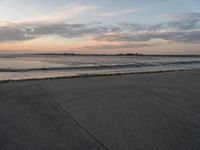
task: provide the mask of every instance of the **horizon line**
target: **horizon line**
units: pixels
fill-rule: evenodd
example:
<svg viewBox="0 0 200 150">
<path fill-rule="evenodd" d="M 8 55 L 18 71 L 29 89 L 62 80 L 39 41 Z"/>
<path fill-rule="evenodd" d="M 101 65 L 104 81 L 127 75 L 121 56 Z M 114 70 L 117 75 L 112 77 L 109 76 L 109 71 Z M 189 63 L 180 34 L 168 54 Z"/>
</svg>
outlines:
<svg viewBox="0 0 200 150">
<path fill-rule="evenodd" d="M 61 55 L 76 56 L 178 56 L 176 57 L 181 56 L 185 56 L 196 57 L 200 57 L 200 54 L 151 54 L 135 53 L 118 53 L 114 54 L 104 53 L 94 54 L 96 53 L 92 54 L 94 53 L 52 53 L 46 52 L 48 53 L 8 53 L 0 54 L 1 55 Z"/>
</svg>

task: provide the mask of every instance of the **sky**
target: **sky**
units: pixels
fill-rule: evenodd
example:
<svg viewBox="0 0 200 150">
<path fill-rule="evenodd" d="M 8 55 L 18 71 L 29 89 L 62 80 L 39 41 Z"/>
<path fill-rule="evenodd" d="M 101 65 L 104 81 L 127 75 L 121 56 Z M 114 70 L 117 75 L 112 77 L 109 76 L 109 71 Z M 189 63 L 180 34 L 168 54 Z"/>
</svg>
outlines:
<svg viewBox="0 0 200 150">
<path fill-rule="evenodd" d="M 0 53 L 42 53 L 46 52 L 57 53 L 113 53 L 132 53 L 155 54 L 200 54 L 200 0 L 113 0 L 102 0 L 100 1 L 94 0 L 12 0 L 0 0 Z"/>
</svg>

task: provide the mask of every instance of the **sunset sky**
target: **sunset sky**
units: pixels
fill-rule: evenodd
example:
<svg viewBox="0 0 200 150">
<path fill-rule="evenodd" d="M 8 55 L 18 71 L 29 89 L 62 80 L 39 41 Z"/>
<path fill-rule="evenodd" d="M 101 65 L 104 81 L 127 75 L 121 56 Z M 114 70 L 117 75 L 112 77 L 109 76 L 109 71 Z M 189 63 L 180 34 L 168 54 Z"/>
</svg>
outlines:
<svg viewBox="0 0 200 150">
<path fill-rule="evenodd" d="M 19 52 L 28 53 L 49 52 L 96 53 L 133 53 L 156 54 L 200 54 L 200 0 L 102 0 L 98 1 L 92 0 L 0 0 L 0 53 L 15 53 Z"/>
</svg>

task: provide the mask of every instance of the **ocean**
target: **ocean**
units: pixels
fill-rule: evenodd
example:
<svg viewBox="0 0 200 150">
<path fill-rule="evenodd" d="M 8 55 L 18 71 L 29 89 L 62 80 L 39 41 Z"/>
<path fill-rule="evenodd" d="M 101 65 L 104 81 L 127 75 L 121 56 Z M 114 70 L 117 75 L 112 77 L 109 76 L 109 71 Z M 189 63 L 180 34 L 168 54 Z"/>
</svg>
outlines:
<svg viewBox="0 0 200 150">
<path fill-rule="evenodd" d="M 39 79 L 48 78 L 65 77 L 69 77 L 91 75 L 113 74 L 130 73 L 137 73 L 148 72 L 165 71 L 188 70 L 196 70 L 200 69 L 200 57 L 184 56 L 183 57 L 179 56 L 119 56 L 107 56 L 101 55 L 97 56 L 87 55 L 34 55 L 16 54 L 14 55 L 0 55 L 0 81 L 9 80 Z"/>
</svg>

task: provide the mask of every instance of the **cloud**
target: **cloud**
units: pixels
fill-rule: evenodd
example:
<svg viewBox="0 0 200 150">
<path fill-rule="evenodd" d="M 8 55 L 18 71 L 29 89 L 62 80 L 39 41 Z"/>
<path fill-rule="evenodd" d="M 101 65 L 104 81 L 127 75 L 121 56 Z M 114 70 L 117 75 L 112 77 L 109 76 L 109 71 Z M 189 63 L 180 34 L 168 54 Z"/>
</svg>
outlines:
<svg viewBox="0 0 200 150">
<path fill-rule="evenodd" d="M 124 31 L 122 32 L 114 33 L 108 34 L 110 33 L 99 35 L 95 36 L 97 37 L 92 38 L 97 41 L 107 41 L 118 42 L 122 41 L 133 42 L 149 41 L 153 39 L 159 39 L 166 40 L 170 42 L 180 42 L 195 43 L 200 42 L 200 13 L 188 13 L 190 14 L 176 15 L 171 15 L 169 16 L 174 18 L 169 20 L 172 20 L 168 22 L 155 24 L 151 25 L 132 23 L 128 23 L 124 22 L 119 24 L 120 28 Z"/>
<path fill-rule="evenodd" d="M 131 42 L 140 42 L 149 41 L 155 39 L 161 39 L 166 40 L 170 42 L 182 42 L 193 43 L 200 42 L 200 31 L 195 31 L 191 32 L 150 32 L 134 34 L 109 34 L 97 36 L 94 39 L 94 40 L 99 41 L 105 41 L 118 42 L 122 41 Z"/>
<path fill-rule="evenodd" d="M 118 24 L 122 27 L 120 28 L 122 28 L 128 32 L 132 32 L 147 31 L 148 30 L 148 26 L 143 24 L 133 23 L 126 22 Z"/>
<path fill-rule="evenodd" d="M 102 17 L 110 17 L 114 16 L 119 15 L 129 14 L 141 11 L 141 9 L 127 9 L 129 10 L 118 11 L 103 13 L 97 14 L 97 16 Z"/>
<path fill-rule="evenodd" d="M 64 6 L 63 7 L 48 14 L 42 14 L 38 16 L 31 16 L 24 19 L 19 19 L 15 21 L 4 20 L 3 22 L 1 19 L 0 23 L 0 27 L 3 26 L 16 25 L 20 25 L 35 24 L 33 23 L 38 24 L 51 23 L 64 22 L 68 21 L 72 19 L 85 13 L 96 9 L 96 7 L 88 5 L 77 5 L 78 4 L 74 5 Z"/>
<path fill-rule="evenodd" d="M 32 35 L 42 36 L 51 35 L 55 35 L 68 38 L 81 37 L 87 35 L 94 35 L 101 34 L 109 32 L 114 32 L 118 29 L 117 28 L 111 27 L 98 26 L 94 26 L 90 24 L 51 24 L 49 25 L 43 25 L 33 28 L 32 29 Z"/>
<path fill-rule="evenodd" d="M 132 23 L 122 23 L 120 24 L 122 27 L 123 28 L 130 31 L 140 32 L 141 31 L 150 31 L 148 32 L 157 31 L 171 31 L 169 32 L 176 31 L 184 31 L 189 30 L 200 29 L 200 13 L 190 13 L 186 14 L 166 15 L 164 16 L 170 20 L 169 22 L 159 23 L 151 25 L 140 24 Z"/>
<path fill-rule="evenodd" d="M 18 25 L 15 27 L 11 26 L 4 27 L 0 27 L 0 42 L 18 41 L 22 41 L 29 40 L 46 36 L 56 36 L 66 38 L 77 38 L 85 36 L 95 36 L 95 35 L 107 33 L 120 31 L 120 28 L 113 26 L 104 26 L 97 24 L 92 23 L 84 24 L 73 24 L 61 23 L 43 24 L 39 24 L 33 23 L 35 24 L 22 25 Z"/>
<path fill-rule="evenodd" d="M 194 13 L 184 13 L 170 14 L 165 14 L 161 15 L 161 17 L 175 21 L 178 20 L 199 20 L 200 18 L 200 13 L 196 12 Z"/>
<path fill-rule="evenodd" d="M 197 28 L 199 29 L 200 27 L 200 13 L 183 13 L 179 14 L 175 14 L 163 15 L 163 17 L 167 18 L 172 21 L 170 21 L 170 22 L 162 24 L 160 24 L 160 28 L 171 28 L 177 30 L 191 30 Z"/>
<path fill-rule="evenodd" d="M 37 37 L 35 37 L 30 34 L 29 33 L 29 32 L 21 30 L 21 29 L 9 27 L 4 27 L 0 28 L 0 42 L 4 42 L 15 41 L 21 41 L 30 40 L 35 38 Z"/>
<path fill-rule="evenodd" d="M 184 14 L 183 16 L 175 15 L 173 17 L 169 22 L 161 23 L 150 25 L 145 24 L 133 23 L 126 22 L 118 24 L 110 25 L 98 22 L 86 23 L 75 23 L 53 22 L 42 22 L 16 23 L 9 23 L 6 25 L 0 27 L 0 42 L 23 41 L 30 40 L 42 37 L 51 36 L 55 36 L 65 38 L 76 38 L 85 37 L 91 40 L 98 42 L 111 42 L 116 44 L 105 44 L 101 47 L 121 47 L 115 43 L 121 43 L 121 46 L 126 47 L 130 47 L 149 46 L 161 43 L 169 43 L 173 42 L 186 43 L 196 43 L 200 42 L 200 13 L 191 13 L 189 14 Z M 176 18 L 176 20 L 173 19 Z"/>
</svg>

